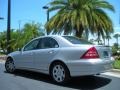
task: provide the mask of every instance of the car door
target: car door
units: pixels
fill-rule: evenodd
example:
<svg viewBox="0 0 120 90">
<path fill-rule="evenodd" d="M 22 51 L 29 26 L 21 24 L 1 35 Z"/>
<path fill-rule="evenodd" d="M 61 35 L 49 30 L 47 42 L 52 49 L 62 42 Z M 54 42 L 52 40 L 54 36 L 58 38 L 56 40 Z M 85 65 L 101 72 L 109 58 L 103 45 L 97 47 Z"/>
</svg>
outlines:
<svg viewBox="0 0 120 90">
<path fill-rule="evenodd" d="M 36 53 L 35 57 L 36 55 L 35 60 L 36 68 L 39 69 L 43 70 L 47 70 L 49 64 L 54 57 L 57 53 L 59 49 L 58 46 L 59 48 L 59 46 L 56 40 L 50 37 L 44 37 L 46 38 L 42 38 L 39 43 L 38 46 L 39 50 L 36 51 Z"/>
<path fill-rule="evenodd" d="M 18 61 L 19 61 L 19 65 L 18 66 L 22 67 L 31 68 L 35 68 L 35 60 L 34 55 L 37 48 L 38 42 L 39 44 L 39 39 L 36 39 L 32 41 L 25 46 L 21 52 L 21 54 Z"/>
</svg>

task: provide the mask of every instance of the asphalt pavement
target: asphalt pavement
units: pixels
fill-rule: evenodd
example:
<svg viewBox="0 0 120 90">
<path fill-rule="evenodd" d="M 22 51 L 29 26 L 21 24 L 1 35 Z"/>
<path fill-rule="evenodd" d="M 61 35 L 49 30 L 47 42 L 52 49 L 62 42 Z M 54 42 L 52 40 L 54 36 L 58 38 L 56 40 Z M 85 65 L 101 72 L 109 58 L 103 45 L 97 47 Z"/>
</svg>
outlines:
<svg viewBox="0 0 120 90">
<path fill-rule="evenodd" d="M 120 90 L 120 76 L 119 78 L 120 74 L 119 73 L 109 72 L 103 74 L 98 76 L 80 77 L 73 78 L 67 83 L 63 85 L 59 85 L 54 83 L 51 78 L 47 75 L 42 74 L 34 72 L 26 71 L 24 71 L 20 70 L 13 74 L 7 73 L 5 70 L 4 66 L 4 62 L 0 62 L 0 90 Z"/>
</svg>

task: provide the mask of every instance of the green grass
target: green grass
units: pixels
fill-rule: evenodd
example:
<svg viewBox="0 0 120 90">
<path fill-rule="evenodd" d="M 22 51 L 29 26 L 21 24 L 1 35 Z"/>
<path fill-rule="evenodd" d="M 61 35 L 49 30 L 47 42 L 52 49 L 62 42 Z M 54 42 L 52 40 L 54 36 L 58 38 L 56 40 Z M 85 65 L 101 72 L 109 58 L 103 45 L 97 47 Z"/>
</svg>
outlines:
<svg viewBox="0 0 120 90">
<path fill-rule="evenodd" d="M 114 65 L 113 63 L 113 68 L 118 69 L 120 69 L 120 60 L 115 60 Z"/>
</svg>

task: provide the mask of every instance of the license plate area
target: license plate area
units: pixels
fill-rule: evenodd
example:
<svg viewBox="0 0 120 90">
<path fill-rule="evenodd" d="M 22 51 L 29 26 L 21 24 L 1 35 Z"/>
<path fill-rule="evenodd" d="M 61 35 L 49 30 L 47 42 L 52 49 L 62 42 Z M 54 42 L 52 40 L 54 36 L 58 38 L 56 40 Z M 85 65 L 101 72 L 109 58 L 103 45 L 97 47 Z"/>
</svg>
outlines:
<svg viewBox="0 0 120 90">
<path fill-rule="evenodd" d="M 109 52 L 107 51 L 103 51 L 103 57 L 105 58 L 109 58 Z"/>
</svg>

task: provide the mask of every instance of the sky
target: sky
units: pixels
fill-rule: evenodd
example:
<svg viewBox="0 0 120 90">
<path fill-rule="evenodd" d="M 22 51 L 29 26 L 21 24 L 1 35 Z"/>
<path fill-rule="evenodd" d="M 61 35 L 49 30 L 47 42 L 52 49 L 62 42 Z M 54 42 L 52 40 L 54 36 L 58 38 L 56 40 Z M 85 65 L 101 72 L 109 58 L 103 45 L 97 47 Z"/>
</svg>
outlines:
<svg viewBox="0 0 120 90">
<path fill-rule="evenodd" d="M 19 23 L 20 25 L 21 29 L 26 22 L 31 22 L 33 21 L 37 23 L 37 22 L 42 24 L 43 26 L 47 20 L 46 17 L 47 17 L 46 14 L 46 10 L 42 8 L 42 7 L 46 5 L 51 1 L 53 0 L 11 0 L 11 28 L 14 29 L 18 29 L 19 27 Z M 107 13 L 110 18 L 112 19 L 115 33 L 120 32 L 120 7 L 119 3 L 120 5 L 120 0 L 105 0 L 107 1 L 114 6 L 115 10 L 115 12 L 111 12 L 106 10 Z M 0 20 L 0 32 L 5 31 L 7 28 L 7 1 L 9 0 L 0 0 L 0 17 L 4 17 L 4 20 Z M 111 45 L 113 43 L 115 43 L 115 39 L 113 37 L 110 41 Z M 55 13 L 50 13 L 50 16 L 51 18 L 54 14 Z"/>
</svg>

